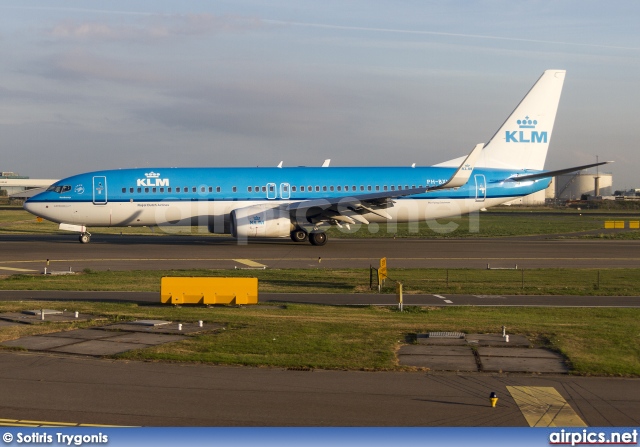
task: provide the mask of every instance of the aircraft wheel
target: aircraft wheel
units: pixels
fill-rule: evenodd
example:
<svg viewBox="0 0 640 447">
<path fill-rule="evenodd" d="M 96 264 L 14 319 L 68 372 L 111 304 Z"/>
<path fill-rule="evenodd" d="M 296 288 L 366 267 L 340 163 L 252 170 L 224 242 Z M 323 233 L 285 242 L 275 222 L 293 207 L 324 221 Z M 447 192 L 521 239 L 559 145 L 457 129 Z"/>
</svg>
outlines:
<svg viewBox="0 0 640 447">
<path fill-rule="evenodd" d="M 86 233 L 81 233 L 79 237 L 79 241 L 84 244 L 86 244 L 90 242 L 90 238 L 91 238 L 90 234 Z"/>
<path fill-rule="evenodd" d="M 307 240 L 308 235 L 304 230 L 300 229 L 297 229 L 291 232 L 291 239 L 295 242 L 302 242 L 306 240 Z"/>
<path fill-rule="evenodd" d="M 317 246 L 321 246 L 325 245 L 327 241 L 327 237 L 326 233 L 322 232 L 315 232 L 309 234 L 309 240 L 312 245 Z"/>
</svg>

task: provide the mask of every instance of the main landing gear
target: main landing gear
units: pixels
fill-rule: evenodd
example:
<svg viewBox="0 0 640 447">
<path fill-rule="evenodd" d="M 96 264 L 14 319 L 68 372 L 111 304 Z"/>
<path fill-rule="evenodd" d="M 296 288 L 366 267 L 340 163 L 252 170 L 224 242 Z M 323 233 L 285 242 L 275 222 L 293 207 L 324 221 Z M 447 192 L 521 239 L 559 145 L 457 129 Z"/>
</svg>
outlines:
<svg viewBox="0 0 640 447">
<path fill-rule="evenodd" d="M 82 232 L 84 233 L 80 233 L 79 238 L 80 243 L 85 244 L 89 243 L 91 238 L 91 234 L 87 232 Z"/>
<path fill-rule="evenodd" d="M 292 241 L 297 242 L 303 242 L 307 240 L 308 236 L 307 232 L 302 229 L 295 229 L 295 230 L 291 232 L 291 237 Z"/>
<path fill-rule="evenodd" d="M 325 245 L 327 241 L 327 237 L 326 233 L 322 232 L 313 232 L 309 234 L 309 240 L 312 245 L 317 246 L 321 246 Z"/>
<path fill-rule="evenodd" d="M 295 242 L 303 242 L 308 239 L 311 244 L 315 246 L 321 246 L 325 245 L 327 241 L 327 237 L 326 233 L 316 231 L 309 233 L 302 229 L 299 228 L 291 232 L 291 239 Z"/>
</svg>

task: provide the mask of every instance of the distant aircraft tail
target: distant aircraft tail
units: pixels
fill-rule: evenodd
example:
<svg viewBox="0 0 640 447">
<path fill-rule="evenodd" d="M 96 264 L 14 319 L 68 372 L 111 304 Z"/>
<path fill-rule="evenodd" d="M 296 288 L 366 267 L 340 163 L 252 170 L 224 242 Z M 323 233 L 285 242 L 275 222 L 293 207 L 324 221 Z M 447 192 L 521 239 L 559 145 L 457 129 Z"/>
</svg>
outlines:
<svg viewBox="0 0 640 447">
<path fill-rule="evenodd" d="M 550 141 L 566 71 L 562 70 L 546 70 L 503 124 L 486 145 L 475 166 L 508 169 L 524 169 L 543 170 Z M 457 158 L 436 166 L 443 166 L 456 165 Z"/>
</svg>

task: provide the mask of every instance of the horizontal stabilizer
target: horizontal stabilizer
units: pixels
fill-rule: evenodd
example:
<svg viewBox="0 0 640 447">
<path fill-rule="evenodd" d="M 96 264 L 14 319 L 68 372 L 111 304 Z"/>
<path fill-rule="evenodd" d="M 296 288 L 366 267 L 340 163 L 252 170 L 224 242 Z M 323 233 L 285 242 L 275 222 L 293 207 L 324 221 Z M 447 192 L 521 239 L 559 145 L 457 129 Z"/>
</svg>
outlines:
<svg viewBox="0 0 640 447">
<path fill-rule="evenodd" d="M 578 171 L 610 163 L 613 163 L 613 161 L 606 161 L 597 163 L 579 166 L 575 167 L 552 171 L 543 172 L 539 173 L 520 176 L 510 178 L 509 180 L 518 182 L 523 181 L 538 180 L 536 179 L 546 178 Z"/>
</svg>

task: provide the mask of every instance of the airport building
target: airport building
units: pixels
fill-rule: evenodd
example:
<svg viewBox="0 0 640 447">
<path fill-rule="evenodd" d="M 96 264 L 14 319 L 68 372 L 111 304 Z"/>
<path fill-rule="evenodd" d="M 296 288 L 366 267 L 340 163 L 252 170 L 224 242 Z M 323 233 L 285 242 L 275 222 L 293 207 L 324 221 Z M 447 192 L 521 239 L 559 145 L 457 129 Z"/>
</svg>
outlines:
<svg viewBox="0 0 640 447">
<path fill-rule="evenodd" d="M 29 176 L 21 176 L 17 173 L 4 171 L 0 173 L 0 196 L 5 197 L 25 190 L 25 187 L 21 186 L 15 186 L 16 180 L 20 180 L 29 179 Z"/>
</svg>

